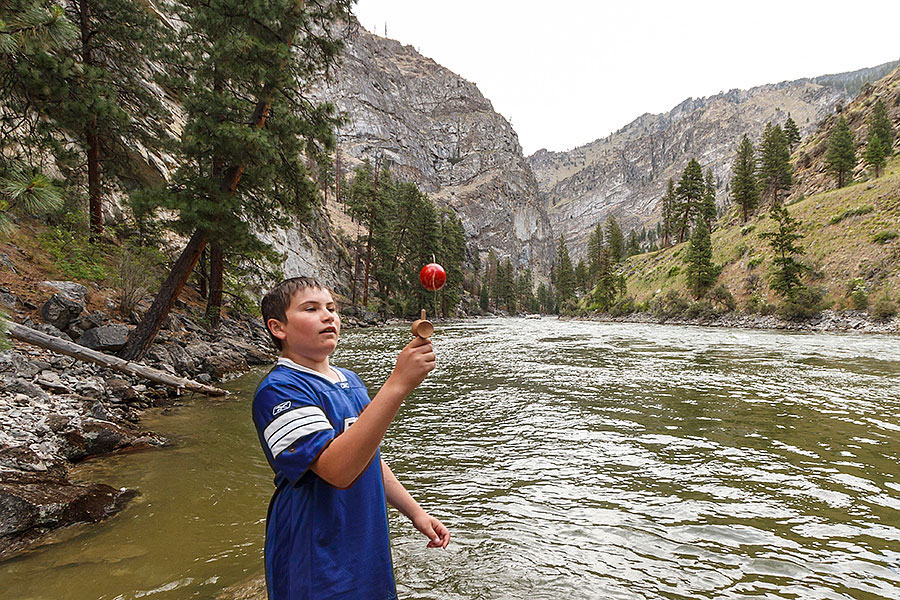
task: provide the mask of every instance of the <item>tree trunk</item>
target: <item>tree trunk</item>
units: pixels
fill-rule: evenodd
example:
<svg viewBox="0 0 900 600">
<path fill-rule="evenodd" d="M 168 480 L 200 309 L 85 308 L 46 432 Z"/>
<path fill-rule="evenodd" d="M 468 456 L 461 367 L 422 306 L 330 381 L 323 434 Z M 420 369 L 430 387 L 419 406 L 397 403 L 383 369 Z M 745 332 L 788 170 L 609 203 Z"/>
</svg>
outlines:
<svg viewBox="0 0 900 600">
<path fill-rule="evenodd" d="M 97 120 L 95 116 L 89 120 L 84 130 L 85 142 L 87 150 L 89 212 L 90 234 L 90 242 L 98 242 L 103 232 L 102 201 L 99 168 L 100 158 L 98 128 Z M 93 65 L 93 60 L 90 42 L 91 34 L 91 13 L 89 0 L 80 0 L 79 5 L 80 32 L 81 36 L 81 55 L 82 63 L 89 67 Z"/>
<path fill-rule="evenodd" d="M 208 230 L 196 230 L 189 242 L 176 261 L 170 273 L 157 294 L 152 305 L 140 323 L 129 336 L 125 346 L 119 353 L 120 357 L 127 360 L 139 360 L 152 343 L 198 260 L 206 245 L 209 235 Z"/>
<path fill-rule="evenodd" d="M 6 326 L 10 337 L 81 360 L 95 363 L 120 372 L 139 376 L 149 380 L 179 389 L 186 389 L 192 391 L 215 396 L 221 396 L 226 395 L 226 391 L 184 378 L 177 377 L 142 364 L 135 364 L 114 356 L 108 355 L 63 339 L 52 336 L 19 324 L 8 322 Z"/>
<path fill-rule="evenodd" d="M 199 269 L 199 293 L 202 299 L 207 299 L 208 295 L 208 251 L 205 247 L 201 255 Z"/>
<path fill-rule="evenodd" d="M 223 283 L 224 257 L 222 249 L 219 243 L 215 242 L 209 244 L 209 257 L 210 261 L 209 270 L 210 285 L 205 314 L 211 330 L 217 328 L 219 324 L 221 316 L 221 309 L 223 294 Z"/>
</svg>

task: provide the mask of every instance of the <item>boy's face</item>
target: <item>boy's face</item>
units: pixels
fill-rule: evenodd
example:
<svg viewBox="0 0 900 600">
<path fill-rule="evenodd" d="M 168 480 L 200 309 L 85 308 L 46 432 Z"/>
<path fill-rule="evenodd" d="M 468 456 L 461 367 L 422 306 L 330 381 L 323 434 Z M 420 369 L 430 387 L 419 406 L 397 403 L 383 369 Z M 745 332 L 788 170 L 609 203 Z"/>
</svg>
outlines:
<svg viewBox="0 0 900 600">
<path fill-rule="evenodd" d="M 340 330 L 340 320 L 335 303 L 329 291 L 324 289 L 312 287 L 301 289 L 294 293 L 290 305 L 285 312 L 286 322 L 282 322 L 276 319 L 269 319 L 267 324 L 274 336 L 281 341 L 283 355 L 289 358 L 294 356 L 321 363 L 333 352 L 336 347 Z"/>
</svg>

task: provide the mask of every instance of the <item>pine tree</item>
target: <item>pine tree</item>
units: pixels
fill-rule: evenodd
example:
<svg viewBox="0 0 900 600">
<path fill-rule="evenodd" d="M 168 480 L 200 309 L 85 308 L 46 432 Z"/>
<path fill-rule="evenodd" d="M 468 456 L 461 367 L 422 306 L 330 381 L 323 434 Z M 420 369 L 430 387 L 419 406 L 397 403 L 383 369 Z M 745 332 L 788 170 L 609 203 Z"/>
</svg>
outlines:
<svg viewBox="0 0 900 600">
<path fill-rule="evenodd" d="M 670 178 L 667 185 L 667 190 L 662 200 L 662 210 L 660 230 L 660 236 L 663 240 L 662 244 L 663 248 L 668 248 L 670 244 L 670 237 L 674 235 L 676 229 L 675 225 L 676 197 L 674 181 Z"/>
<path fill-rule="evenodd" d="M 868 138 L 871 139 L 874 135 L 878 135 L 886 156 L 891 156 L 893 152 L 894 133 L 891 121 L 881 97 L 876 102 L 870 115 L 868 122 Z"/>
<path fill-rule="evenodd" d="M 760 154 L 758 180 L 772 200 L 772 206 L 777 205 L 779 192 L 790 187 L 792 180 L 792 169 L 790 163 L 790 153 L 787 140 L 780 126 L 767 123 L 759 150 Z"/>
<path fill-rule="evenodd" d="M 800 143 L 801 138 L 799 130 L 796 124 L 789 114 L 783 129 L 789 150 L 791 151 Z"/>
<path fill-rule="evenodd" d="M 712 250 L 710 232 L 704 218 L 698 218 L 691 236 L 685 259 L 687 266 L 687 283 L 688 287 L 696 298 L 700 298 L 715 282 L 718 276 L 719 269 L 712 263 Z"/>
<path fill-rule="evenodd" d="M 717 211 L 715 199 L 716 197 L 716 188 L 715 179 L 711 169 L 708 169 L 706 174 L 704 195 L 700 209 L 700 214 L 706 223 L 707 229 L 711 230 L 716 219 L 717 215 Z"/>
<path fill-rule="evenodd" d="M 620 262 L 625 256 L 625 243 L 623 234 L 614 216 L 610 215 L 607 220 L 606 227 L 606 246 L 610 251 L 610 259 L 615 263 Z"/>
<path fill-rule="evenodd" d="M 604 249 L 601 255 L 599 270 L 599 280 L 597 285 L 594 289 L 592 296 L 594 302 L 600 310 L 605 311 L 612 306 L 620 292 L 621 286 L 620 278 L 616 274 L 614 270 L 614 262 L 608 247 Z"/>
<path fill-rule="evenodd" d="M 632 229 L 629 234 L 627 244 L 626 243 L 625 255 L 628 257 L 636 255 L 641 253 L 641 248 L 636 231 Z"/>
<path fill-rule="evenodd" d="M 756 178 L 756 168 L 755 151 L 746 133 L 740 144 L 732 170 L 732 197 L 734 201 L 742 210 L 743 222 L 747 222 L 750 213 L 756 210 L 759 200 L 759 191 Z"/>
<path fill-rule="evenodd" d="M 557 292 L 557 302 L 561 308 L 566 301 L 574 298 L 575 288 L 575 274 L 566 244 L 564 238 L 560 235 L 557 248 L 557 258 L 555 264 L 555 285 Z"/>
<path fill-rule="evenodd" d="M 837 176 L 838 188 L 842 187 L 853 179 L 852 173 L 856 163 L 855 146 L 852 133 L 845 118 L 841 116 L 837 121 L 828 139 L 828 148 L 825 158 L 827 167 L 830 172 Z"/>
<path fill-rule="evenodd" d="M 760 233 L 758 237 L 768 241 L 775 254 L 773 261 L 774 269 L 771 280 L 771 288 L 783 296 L 789 296 L 797 289 L 801 287 L 800 276 L 805 267 L 795 259 L 795 256 L 803 254 L 805 250 L 796 244 L 803 236 L 799 231 L 800 223 L 790 215 L 784 205 L 778 205 L 771 211 L 771 216 L 778 226 L 774 231 Z"/>
<path fill-rule="evenodd" d="M 602 223 L 598 222 L 588 239 L 587 252 L 588 284 L 592 287 L 596 282 L 599 263 L 599 258 L 603 248 L 604 235 Z"/>
<path fill-rule="evenodd" d="M 334 107 L 310 103 L 308 97 L 309 86 L 335 63 L 341 47 L 340 30 L 331 24 L 349 17 L 349 0 L 303 3 L 292 0 L 262 0 L 251 5 L 235 0 L 224 0 L 214 6 L 196 1 L 182 7 L 179 49 L 184 55 L 182 74 L 171 81 L 184 105 L 187 116 L 179 151 L 182 161 L 165 191 L 144 198 L 146 213 L 155 205 L 177 215 L 174 228 L 190 238 L 143 320 L 130 336 L 119 356 L 137 360 L 149 347 L 206 245 L 211 241 L 226 245 L 296 221 L 316 200 L 316 187 L 304 159 L 333 149 Z"/>
<path fill-rule="evenodd" d="M 574 271 L 575 275 L 576 289 L 582 293 L 586 292 L 589 284 L 589 279 L 590 275 L 586 264 L 583 259 L 580 259 L 577 264 Z"/>
<path fill-rule="evenodd" d="M 867 165 L 873 169 L 875 178 L 880 177 L 880 170 L 886 165 L 886 153 L 878 134 L 873 134 L 870 138 L 864 155 L 864 159 Z"/>
<path fill-rule="evenodd" d="M 679 233 L 679 243 L 684 242 L 685 234 L 696 215 L 700 212 L 703 199 L 706 194 L 706 184 L 701 166 L 693 157 L 684 170 L 676 188 L 676 209 L 677 229 Z"/>
</svg>

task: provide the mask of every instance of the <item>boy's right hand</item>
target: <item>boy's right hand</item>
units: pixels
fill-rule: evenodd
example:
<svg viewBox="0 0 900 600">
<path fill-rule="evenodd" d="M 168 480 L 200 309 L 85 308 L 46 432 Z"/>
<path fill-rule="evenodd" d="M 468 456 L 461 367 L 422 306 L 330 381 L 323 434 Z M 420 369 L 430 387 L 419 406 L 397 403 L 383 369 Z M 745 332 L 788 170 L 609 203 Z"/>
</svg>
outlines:
<svg viewBox="0 0 900 600">
<path fill-rule="evenodd" d="M 435 368 L 435 356 L 430 339 L 416 337 L 399 353 L 393 372 L 389 378 L 406 394 L 410 392 L 422 382 L 430 371 Z"/>
</svg>

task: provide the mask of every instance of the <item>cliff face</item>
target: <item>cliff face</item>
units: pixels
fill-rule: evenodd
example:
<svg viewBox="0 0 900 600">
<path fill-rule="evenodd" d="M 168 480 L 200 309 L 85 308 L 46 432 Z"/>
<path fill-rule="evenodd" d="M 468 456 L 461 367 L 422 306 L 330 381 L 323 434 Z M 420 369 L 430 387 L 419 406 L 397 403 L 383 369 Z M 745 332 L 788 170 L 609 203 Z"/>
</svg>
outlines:
<svg viewBox="0 0 900 600">
<path fill-rule="evenodd" d="M 415 182 L 436 204 L 453 208 L 461 216 L 470 249 L 483 257 L 492 249 L 501 257 L 510 257 L 515 265 L 547 271 L 552 250 L 552 232 L 530 167 L 524 157 L 515 131 L 473 84 L 395 40 L 378 37 L 359 28 L 347 41 L 343 62 L 332 82 L 316 93 L 319 98 L 330 100 L 349 117 L 346 125 L 338 132 L 342 174 L 346 175 L 365 158 L 382 159 L 400 179 Z"/>
<path fill-rule="evenodd" d="M 655 225 L 659 218 L 659 203 L 670 177 L 677 182 L 688 161 L 696 157 L 705 171 L 712 168 L 717 184 L 717 203 L 728 200 L 732 165 L 738 144 L 745 132 L 756 145 L 767 122 L 783 124 L 789 113 L 805 137 L 812 133 L 819 122 L 833 111 L 835 106 L 848 99 L 846 82 L 861 72 L 850 74 L 830 76 L 828 86 L 804 80 L 762 86 L 746 90 L 736 90 L 702 99 L 688 99 L 667 113 L 656 115 L 645 114 L 613 134 L 567 152 L 539 151 L 528 158 L 540 186 L 555 233 L 564 236 L 575 259 L 579 257 L 594 226 L 614 213 L 626 233 L 630 228 Z M 879 70 L 866 70 L 872 78 L 884 72 L 887 65 Z"/>
</svg>

